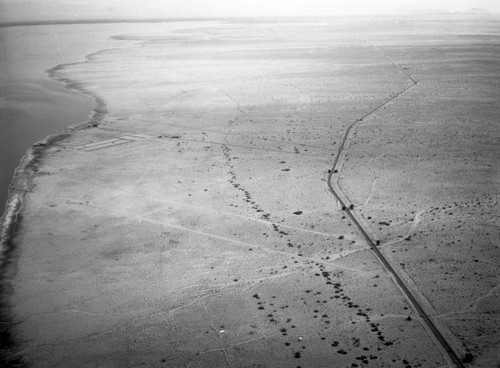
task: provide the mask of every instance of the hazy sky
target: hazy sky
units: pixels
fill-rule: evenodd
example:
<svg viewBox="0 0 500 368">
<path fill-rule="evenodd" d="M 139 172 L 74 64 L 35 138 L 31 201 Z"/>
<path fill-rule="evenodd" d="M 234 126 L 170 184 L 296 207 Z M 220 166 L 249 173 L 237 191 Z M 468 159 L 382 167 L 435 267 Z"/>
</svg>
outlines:
<svg viewBox="0 0 500 368">
<path fill-rule="evenodd" d="M 500 0 L 69 0 L 0 0 L 0 22 L 11 21 L 99 19 L 114 18 L 148 18 L 236 16 L 277 15 L 328 15 L 357 13 L 362 14 L 405 12 L 412 12 L 422 10 L 441 10 L 460 11 L 474 7 L 487 8 L 496 12 L 500 12 Z"/>
</svg>

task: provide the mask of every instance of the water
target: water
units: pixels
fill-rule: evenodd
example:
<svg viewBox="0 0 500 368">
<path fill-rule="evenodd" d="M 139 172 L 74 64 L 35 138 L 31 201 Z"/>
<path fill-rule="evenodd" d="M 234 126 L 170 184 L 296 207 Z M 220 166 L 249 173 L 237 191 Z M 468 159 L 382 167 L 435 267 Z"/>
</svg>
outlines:
<svg viewBox="0 0 500 368">
<path fill-rule="evenodd" d="M 48 135 L 63 131 L 67 126 L 84 122 L 92 109 L 93 101 L 89 98 L 77 93 L 64 90 L 58 82 L 47 80 L 35 80 L 21 84 L 10 84 L 2 86 L 2 96 L 9 95 L 6 99 L 12 107 L 0 108 L 0 208 L 4 208 L 8 187 L 10 183 L 15 169 L 28 148 L 35 142 L 42 139 Z"/>
</svg>

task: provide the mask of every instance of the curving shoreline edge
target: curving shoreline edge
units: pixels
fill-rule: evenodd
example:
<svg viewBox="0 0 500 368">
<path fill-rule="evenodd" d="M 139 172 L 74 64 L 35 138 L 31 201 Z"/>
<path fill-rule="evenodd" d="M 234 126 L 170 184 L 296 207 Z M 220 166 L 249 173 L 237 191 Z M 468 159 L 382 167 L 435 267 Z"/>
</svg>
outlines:
<svg viewBox="0 0 500 368">
<path fill-rule="evenodd" d="M 64 88 L 75 91 L 94 100 L 94 106 L 85 121 L 70 126 L 63 132 L 48 136 L 32 145 L 25 153 L 15 171 L 9 187 L 5 208 L 0 220 L 0 366 L 5 367 L 17 367 L 24 366 L 20 358 L 12 354 L 15 346 L 15 340 L 12 334 L 12 321 L 10 307 L 6 297 L 11 291 L 11 287 L 8 275 L 13 272 L 13 267 L 15 257 L 16 243 L 15 239 L 22 225 L 23 216 L 22 212 L 24 207 L 26 194 L 34 189 L 33 180 L 37 174 L 39 164 L 47 150 L 59 142 L 67 138 L 74 132 L 98 126 L 108 112 L 106 104 L 103 98 L 84 87 L 83 83 L 59 75 L 59 72 L 71 66 L 91 62 L 98 54 L 116 49 L 105 49 L 86 55 L 83 61 L 61 64 L 45 71 L 48 78 L 63 84 Z"/>
</svg>

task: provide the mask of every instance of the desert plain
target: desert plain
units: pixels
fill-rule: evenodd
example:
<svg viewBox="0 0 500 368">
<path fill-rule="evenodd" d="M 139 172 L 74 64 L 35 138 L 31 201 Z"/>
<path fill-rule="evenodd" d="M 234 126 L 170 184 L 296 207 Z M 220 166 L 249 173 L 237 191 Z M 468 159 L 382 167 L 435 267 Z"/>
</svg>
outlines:
<svg viewBox="0 0 500 368">
<path fill-rule="evenodd" d="M 10 343 L 3 351 L 4 361 L 14 366 L 67 367 L 496 367 L 500 364 L 499 211 L 500 28 L 497 17 L 453 14 L 422 17 L 218 20 L 109 27 L 102 35 L 113 36 L 113 47 L 94 51 L 85 59 L 53 68 L 50 77 L 95 99 L 96 107 L 88 122 L 35 145 L 16 174 L 11 195 L 9 255 L 3 271 L 3 306 Z M 400 279 L 458 359 L 454 359 L 395 278 Z M 381 261 L 374 248 L 391 264 L 392 272 Z"/>
</svg>

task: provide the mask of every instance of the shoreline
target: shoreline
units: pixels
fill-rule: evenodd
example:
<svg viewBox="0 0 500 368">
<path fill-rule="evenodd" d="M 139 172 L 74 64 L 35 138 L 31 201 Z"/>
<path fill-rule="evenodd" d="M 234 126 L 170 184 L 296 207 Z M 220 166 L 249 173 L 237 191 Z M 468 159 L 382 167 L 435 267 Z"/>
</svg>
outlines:
<svg viewBox="0 0 500 368">
<path fill-rule="evenodd" d="M 44 138 L 36 142 L 28 149 L 21 159 L 19 164 L 15 170 L 9 189 L 4 212 L 0 220 L 0 270 L 3 266 L 3 262 L 4 244 L 12 240 L 15 234 L 10 233 L 13 226 L 11 223 L 16 215 L 16 211 L 22 207 L 22 200 L 26 192 L 30 190 L 28 185 L 30 177 L 19 177 L 22 175 L 28 175 L 25 170 L 30 167 L 36 168 L 36 165 L 43 155 L 46 149 L 55 143 L 67 137 L 74 131 L 96 126 L 101 122 L 108 111 L 104 99 L 83 87 L 83 84 L 69 78 L 61 77 L 57 76 L 57 72 L 69 66 L 88 62 L 96 55 L 105 51 L 114 50 L 112 49 L 105 49 L 86 55 L 84 61 L 56 65 L 56 66 L 44 72 L 49 78 L 62 84 L 66 89 L 75 91 L 94 100 L 94 106 L 85 121 L 77 124 L 68 126 L 65 131 L 59 133 L 48 135 Z M 24 189 L 20 184 L 24 184 Z"/>
<path fill-rule="evenodd" d="M 85 121 L 77 124 L 68 126 L 63 132 L 49 135 L 33 144 L 22 157 L 14 172 L 8 191 L 5 208 L 3 214 L 0 218 L 0 325 L 1 323 L 0 334 L 2 341 L 0 348 L 0 362 L 4 367 L 15 366 L 22 366 L 22 362 L 11 358 L 9 353 L 16 343 L 11 331 L 10 305 L 6 301 L 6 295 L 11 292 L 8 279 L 12 264 L 15 257 L 16 244 L 15 239 L 22 225 L 22 211 L 24 206 L 26 194 L 35 188 L 32 184 L 38 170 L 38 165 L 47 150 L 59 142 L 69 137 L 73 132 L 98 126 L 108 112 L 104 99 L 83 87 L 82 83 L 69 78 L 56 76 L 58 72 L 69 66 L 88 62 L 98 54 L 113 49 L 106 49 L 85 55 L 85 60 L 77 62 L 56 65 L 56 66 L 45 71 L 45 75 L 50 79 L 62 84 L 65 89 L 75 91 L 85 96 L 92 98 L 94 102 L 94 106 Z"/>
<path fill-rule="evenodd" d="M 77 24 L 65 30 L 61 25 L 55 25 L 40 25 L 39 29 L 33 30 L 28 27 L 18 27 L 15 31 L 7 29 L 1 33 L 6 36 L 6 47 L 10 51 L 2 61 L 2 66 L 9 72 L 9 78 L 4 82 L 8 87 L 2 95 L 9 100 L 11 95 L 17 98 L 7 101 L 8 110 L 2 109 L 2 121 L 10 122 L 2 132 L 2 143 L 6 143 L 2 152 L 2 168 L 7 167 L 1 177 L 0 223 L 9 202 L 8 189 L 11 185 L 15 170 L 20 164 L 30 147 L 50 135 L 56 135 L 72 127 L 98 122 L 106 112 L 106 107 L 100 96 L 95 95 L 78 82 L 64 76 L 64 69 L 89 61 L 102 52 L 134 46 L 134 42 L 125 42 L 112 37 L 130 30 L 127 25 L 104 24 L 89 31 L 90 39 L 83 41 L 78 45 L 73 45 L 72 36 L 86 26 Z M 40 47 L 41 42 L 47 44 L 32 57 L 26 50 Z M 27 45 L 22 46 L 14 35 L 17 31 Z M 23 103 L 25 93 L 29 99 L 29 104 Z M 31 80 L 33 85 L 24 86 Z M 141 25 L 133 25 L 134 30 Z"/>
<path fill-rule="evenodd" d="M 86 55 L 84 61 L 57 65 L 50 69 L 46 70 L 46 74 L 49 78 L 61 83 L 66 89 L 75 91 L 94 100 L 94 106 L 86 121 L 73 127 L 76 129 L 92 126 L 92 124 L 98 124 L 108 112 L 104 99 L 92 92 L 84 88 L 82 83 L 72 80 L 69 78 L 61 77 L 57 76 L 57 73 L 69 66 L 76 65 L 89 62 L 95 56 L 103 52 L 114 50 L 116 49 L 105 49 Z"/>
<path fill-rule="evenodd" d="M 40 141 L 35 143 L 26 153 L 21 160 L 20 164 L 16 169 L 8 193 L 6 209 L 1 219 L 0 230 L 0 321 L 1 325 L 0 332 L 3 341 L 0 347 L 0 362 L 6 367 L 15 366 L 17 367 L 21 365 L 21 361 L 13 360 L 6 354 L 15 346 L 15 340 L 11 333 L 10 305 L 6 300 L 6 295 L 10 293 L 9 275 L 12 271 L 11 267 L 16 256 L 15 254 L 16 246 L 15 238 L 21 228 L 23 217 L 22 213 L 26 193 L 32 190 L 32 181 L 38 169 L 37 167 L 47 148 L 70 135 L 67 133 L 62 133 L 57 135 L 51 135 Z"/>
</svg>

